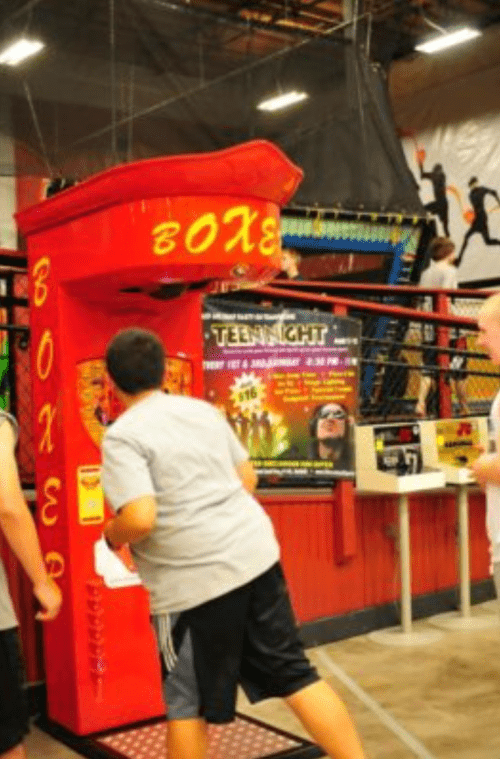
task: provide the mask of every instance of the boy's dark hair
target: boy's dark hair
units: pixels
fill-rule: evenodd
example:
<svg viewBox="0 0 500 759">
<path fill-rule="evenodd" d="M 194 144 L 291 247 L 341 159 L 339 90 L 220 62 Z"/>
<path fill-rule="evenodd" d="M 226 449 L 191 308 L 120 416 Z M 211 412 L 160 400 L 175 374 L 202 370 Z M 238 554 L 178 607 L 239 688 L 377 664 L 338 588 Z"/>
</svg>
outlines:
<svg viewBox="0 0 500 759">
<path fill-rule="evenodd" d="M 106 352 L 106 364 L 109 375 L 120 390 L 133 395 L 149 389 L 161 388 L 165 365 L 165 354 L 163 346 L 159 338 L 153 333 L 142 329 L 132 328 L 118 332 L 108 345 Z"/>
<path fill-rule="evenodd" d="M 435 237 L 432 241 L 429 247 L 430 256 L 435 262 L 442 260 L 448 256 L 455 248 L 455 246 L 451 239 L 444 237 Z"/>
</svg>

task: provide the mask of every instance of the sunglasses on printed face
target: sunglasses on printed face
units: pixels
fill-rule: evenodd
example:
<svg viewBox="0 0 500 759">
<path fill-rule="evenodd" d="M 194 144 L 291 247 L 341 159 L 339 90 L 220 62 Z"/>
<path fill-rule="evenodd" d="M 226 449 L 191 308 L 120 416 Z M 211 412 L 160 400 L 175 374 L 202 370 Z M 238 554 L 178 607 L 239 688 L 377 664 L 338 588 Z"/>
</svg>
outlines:
<svg viewBox="0 0 500 759">
<path fill-rule="evenodd" d="M 318 418 L 321 419 L 331 419 L 338 420 L 345 419 L 347 415 L 346 414 L 343 409 L 339 408 L 330 408 L 326 407 L 324 410 L 319 413 Z"/>
</svg>

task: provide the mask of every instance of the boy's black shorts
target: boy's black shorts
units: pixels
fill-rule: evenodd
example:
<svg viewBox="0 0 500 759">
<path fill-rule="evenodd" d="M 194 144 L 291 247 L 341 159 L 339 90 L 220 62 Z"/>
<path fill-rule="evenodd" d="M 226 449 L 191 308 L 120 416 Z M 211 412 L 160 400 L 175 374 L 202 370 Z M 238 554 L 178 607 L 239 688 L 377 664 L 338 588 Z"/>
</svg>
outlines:
<svg viewBox="0 0 500 759">
<path fill-rule="evenodd" d="M 318 674 L 305 655 L 293 614 L 281 566 L 277 564 L 263 574 L 244 586 L 192 609 L 176 614 L 153 616 L 153 623 L 159 641 L 164 679 L 164 693 L 168 711 L 168 719 L 185 719 L 200 716 L 213 723 L 229 722 L 234 718 L 237 686 L 241 685 L 252 703 L 271 697 L 286 697 L 319 680 Z M 169 623 L 172 629 L 171 637 L 160 633 Z M 176 663 L 169 660 L 173 649 L 177 657 Z"/>
<path fill-rule="evenodd" d="M 17 628 L 0 631 L 0 755 L 20 744 L 29 730 L 29 709 L 27 697 L 24 687 L 24 668 L 21 656 Z"/>
</svg>

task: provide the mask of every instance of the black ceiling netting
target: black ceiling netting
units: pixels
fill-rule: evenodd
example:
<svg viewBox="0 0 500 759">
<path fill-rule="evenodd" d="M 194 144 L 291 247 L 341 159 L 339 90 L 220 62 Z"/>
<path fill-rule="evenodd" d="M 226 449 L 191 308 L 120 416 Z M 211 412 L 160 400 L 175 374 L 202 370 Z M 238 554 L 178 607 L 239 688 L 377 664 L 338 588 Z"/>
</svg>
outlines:
<svg viewBox="0 0 500 759">
<path fill-rule="evenodd" d="M 18 70 L 3 70 L 0 79 L 0 130 L 16 150 L 3 149 L 0 159 L 0 173 L 74 176 L 80 179 L 116 163 L 154 156 L 213 150 L 258 137 L 273 141 L 304 170 L 305 178 L 291 204 L 423 215 L 423 209 L 394 128 L 383 71 L 366 60 L 358 45 L 335 34 L 313 39 L 221 19 L 211 14 L 195 14 L 173 3 L 156 0 L 47 0 L 31 5 L 29 19 L 19 16 L 2 25 L 3 37 L 27 30 L 30 36 L 39 36 L 47 45 L 41 55 Z M 266 114 L 256 107 L 264 97 L 291 89 L 307 92 L 307 100 L 282 112 Z"/>
</svg>

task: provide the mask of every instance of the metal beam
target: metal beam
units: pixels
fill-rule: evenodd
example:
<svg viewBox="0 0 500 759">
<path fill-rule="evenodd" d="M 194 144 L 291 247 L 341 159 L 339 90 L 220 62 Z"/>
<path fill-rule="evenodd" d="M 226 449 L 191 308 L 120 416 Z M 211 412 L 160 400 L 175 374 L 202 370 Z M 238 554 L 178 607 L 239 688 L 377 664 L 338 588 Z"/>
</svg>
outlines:
<svg viewBox="0 0 500 759">
<path fill-rule="evenodd" d="M 24 5 L 17 9 L 12 12 L 2 19 L 1 23 L 1 27 L 22 15 L 31 11 L 35 7 L 45 0 L 28 0 Z"/>
<path fill-rule="evenodd" d="M 0 251 L 0 266 L 5 267 L 11 268 L 12 267 L 18 269 L 27 270 L 27 259 L 26 257 L 8 254 L 2 254 Z"/>
<path fill-rule="evenodd" d="M 326 29 L 318 31 L 308 30 L 302 28 L 298 29 L 292 27 L 244 19 L 233 16 L 229 14 L 225 14 L 198 8 L 190 5 L 181 5 L 175 2 L 168 0 L 137 0 L 137 2 L 177 12 L 182 14 L 201 17 L 210 21 L 215 24 L 230 24 L 243 27 L 247 30 L 258 30 L 272 32 L 285 36 L 308 37 L 316 38 L 322 36 L 332 39 L 337 42 L 342 40 L 342 37 L 335 37 Z"/>
</svg>

